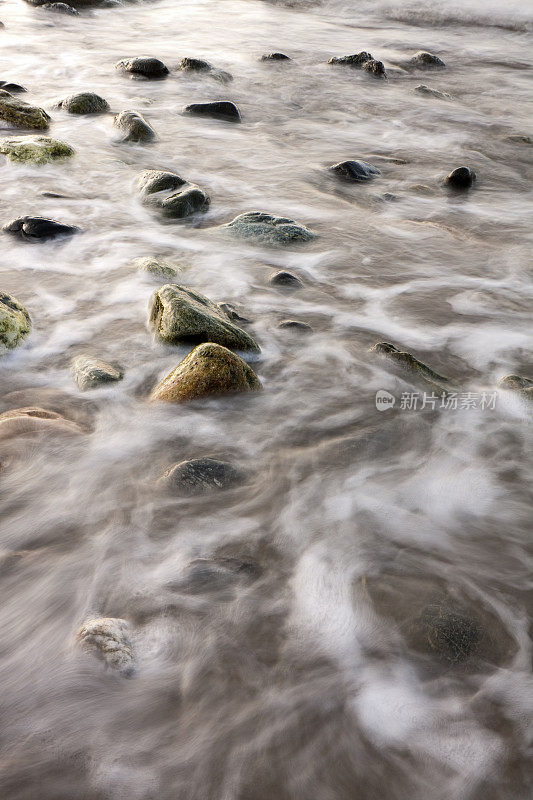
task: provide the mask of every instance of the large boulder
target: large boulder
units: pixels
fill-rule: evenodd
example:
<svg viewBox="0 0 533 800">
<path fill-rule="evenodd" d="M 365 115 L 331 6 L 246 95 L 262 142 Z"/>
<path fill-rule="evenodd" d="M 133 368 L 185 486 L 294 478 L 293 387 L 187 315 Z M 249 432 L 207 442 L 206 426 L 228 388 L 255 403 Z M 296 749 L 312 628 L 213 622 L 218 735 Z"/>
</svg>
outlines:
<svg viewBox="0 0 533 800">
<path fill-rule="evenodd" d="M 139 112 L 132 110 L 121 112 L 114 117 L 114 125 L 124 133 L 123 142 L 144 142 L 153 140 L 157 135 L 154 130 Z"/>
<path fill-rule="evenodd" d="M 211 396 L 258 391 L 262 389 L 262 384 L 253 370 L 242 358 L 221 345 L 213 343 L 204 343 L 199 345 L 168 375 L 154 388 L 149 399 L 153 401 L 162 401 L 172 403 L 180 403 Z"/>
<path fill-rule="evenodd" d="M 227 72 L 216 68 L 208 62 L 197 58 L 186 57 L 181 60 L 178 66 L 178 69 L 183 72 L 190 73 L 200 73 L 207 74 L 225 83 L 233 80 L 233 76 Z"/>
<path fill-rule="evenodd" d="M 240 122 L 241 118 L 240 113 L 237 107 L 233 102 L 227 101 L 214 101 L 216 102 L 198 103 L 190 104 L 184 108 L 184 113 L 191 115 L 208 117 L 233 122 Z"/>
<path fill-rule="evenodd" d="M 78 388 L 83 391 L 94 388 L 104 384 L 114 383 L 121 380 L 124 375 L 123 371 L 116 366 L 90 356 L 82 355 L 75 358 L 72 363 L 73 371 Z"/>
<path fill-rule="evenodd" d="M 0 292 L 0 356 L 9 350 L 13 349 L 22 343 L 26 337 L 30 334 L 32 328 L 32 324 L 30 316 L 27 310 L 17 299 L 6 293 Z"/>
<path fill-rule="evenodd" d="M 234 487 L 243 482 L 244 476 L 242 472 L 227 462 L 209 458 L 198 458 L 181 462 L 174 465 L 165 472 L 161 479 L 161 483 L 171 490 L 186 496 L 198 495 L 213 490 L 226 490 Z"/>
<path fill-rule="evenodd" d="M 231 349 L 259 351 L 259 346 L 252 337 L 232 322 L 227 314 L 218 306 L 200 293 L 176 284 L 166 284 L 154 292 L 150 301 L 149 322 L 157 338 L 171 344 L 194 341 L 199 342 L 214 342 Z"/>
<path fill-rule="evenodd" d="M 65 142 L 44 136 L 37 135 L 33 136 L 26 136 L 11 138 L 0 139 L 0 152 L 5 155 L 11 161 L 25 163 L 45 164 L 58 159 L 65 159 L 73 156 L 75 152 L 73 148 Z"/>
<path fill-rule="evenodd" d="M 30 434 L 60 436 L 76 436 L 86 432 L 86 429 L 74 421 L 67 418 L 57 412 L 35 406 L 16 408 L 0 414 L 0 441 L 4 441 L 18 436 Z"/>
<path fill-rule="evenodd" d="M 209 205 L 209 196 L 199 186 L 189 183 L 174 173 L 154 170 L 149 170 L 142 172 L 137 183 L 142 203 L 155 207 L 164 217 L 179 218 L 184 218 L 196 212 L 206 210 Z"/>
<path fill-rule="evenodd" d="M 222 227 L 235 236 L 244 239 L 252 239 L 259 242 L 268 242 L 282 244 L 286 244 L 294 242 L 305 242 L 313 239 L 317 236 L 313 231 L 289 218 L 281 217 L 258 211 L 242 213 Z"/>
<path fill-rule="evenodd" d="M 50 117 L 43 109 L 31 105 L 18 98 L 13 97 L 9 92 L 2 89 L 0 91 L 0 118 L 13 127 L 30 129 L 45 130 L 49 128 Z"/>
<path fill-rule="evenodd" d="M 12 221 L 1 229 L 5 232 L 14 235 L 28 241 L 40 241 L 60 237 L 71 236 L 81 231 L 78 227 L 64 224 L 47 218 L 26 216 Z"/>
<path fill-rule="evenodd" d="M 105 99 L 93 92 L 82 92 L 70 95 L 57 103 L 58 107 L 72 114 L 84 115 L 87 114 L 100 114 L 109 111 L 109 104 Z"/>
<path fill-rule="evenodd" d="M 133 647 L 130 637 L 128 623 L 123 619 L 117 618 L 104 617 L 87 620 L 77 631 L 77 641 L 85 651 L 92 653 L 103 662 L 108 668 L 116 670 L 126 676 L 131 676 L 134 671 L 134 656 Z"/>
<path fill-rule="evenodd" d="M 129 73 L 136 77 L 142 77 L 150 79 L 155 79 L 164 77 L 168 75 L 169 71 L 165 64 L 159 59 L 152 57 L 134 57 L 136 58 L 123 59 L 116 64 L 115 68 L 120 71 Z"/>
</svg>

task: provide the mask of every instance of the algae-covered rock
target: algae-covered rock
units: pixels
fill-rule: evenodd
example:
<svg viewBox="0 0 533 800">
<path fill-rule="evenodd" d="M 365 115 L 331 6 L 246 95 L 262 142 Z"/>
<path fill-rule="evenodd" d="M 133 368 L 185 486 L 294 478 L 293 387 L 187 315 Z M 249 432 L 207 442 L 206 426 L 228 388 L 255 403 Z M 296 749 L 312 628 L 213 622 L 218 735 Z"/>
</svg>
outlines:
<svg viewBox="0 0 533 800">
<path fill-rule="evenodd" d="M 335 65 L 344 65 L 360 69 L 364 63 L 373 60 L 373 57 L 371 53 L 364 51 L 355 54 L 331 58 L 328 63 Z"/>
<path fill-rule="evenodd" d="M 174 266 L 161 259 L 148 257 L 140 257 L 133 260 L 133 264 L 139 271 L 149 273 L 159 278 L 170 279 L 177 277 L 181 271 L 181 267 Z"/>
<path fill-rule="evenodd" d="M 408 60 L 407 65 L 412 68 L 427 69 L 441 69 L 445 67 L 445 62 L 437 56 L 431 53 L 424 51 L 420 51 L 414 55 Z"/>
<path fill-rule="evenodd" d="M 352 182 L 363 182 L 371 180 L 377 175 L 381 174 L 379 169 L 367 162 L 363 161 L 348 160 L 331 166 L 329 170 L 344 180 Z"/>
<path fill-rule="evenodd" d="M 365 62 L 361 65 L 361 69 L 374 77 L 384 79 L 382 78 L 387 78 L 385 67 L 382 61 L 376 59 L 372 59 Z"/>
<path fill-rule="evenodd" d="M 130 73 L 134 76 L 141 76 L 150 79 L 155 79 L 164 77 L 168 75 L 169 71 L 165 64 L 159 59 L 152 57 L 134 57 L 136 58 L 123 59 L 116 64 L 115 68 L 120 71 Z"/>
<path fill-rule="evenodd" d="M 177 403 L 190 401 L 199 398 L 229 394 L 258 391 L 262 389 L 262 385 L 252 368 L 239 356 L 221 345 L 213 343 L 204 343 L 199 345 L 168 375 L 155 387 L 150 396 L 150 400 Z"/>
<path fill-rule="evenodd" d="M 2 228 L 3 231 L 27 241 L 35 241 L 51 239 L 58 237 L 71 236 L 82 231 L 78 227 L 65 224 L 49 219 L 41 217 L 32 217 L 26 216 L 12 221 Z"/>
<path fill-rule="evenodd" d="M 183 72 L 194 73 L 202 73 L 207 74 L 225 83 L 232 81 L 233 77 L 230 73 L 216 68 L 208 62 L 201 59 L 186 57 L 181 60 L 177 68 Z"/>
<path fill-rule="evenodd" d="M 125 134 L 122 141 L 127 142 L 144 142 L 153 140 L 156 136 L 155 131 L 139 112 L 132 110 L 121 112 L 114 117 L 114 125 Z"/>
<path fill-rule="evenodd" d="M 76 639 L 83 649 L 94 654 L 110 668 L 118 671 L 127 676 L 132 675 L 134 670 L 134 657 L 133 646 L 130 639 L 128 623 L 124 619 L 103 617 L 88 620 L 79 628 Z"/>
<path fill-rule="evenodd" d="M 18 98 L 13 97 L 9 92 L 2 89 L 0 91 L 0 118 L 11 126 L 21 128 L 41 130 L 45 130 L 49 128 L 50 117 L 43 109 L 29 104 Z"/>
<path fill-rule="evenodd" d="M 397 364 L 403 369 L 420 378 L 431 385 L 435 389 L 441 391 L 453 391 L 454 387 L 449 379 L 439 374 L 407 352 L 401 351 L 392 344 L 385 342 L 379 342 L 371 348 L 371 352 L 390 359 Z"/>
<path fill-rule="evenodd" d="M 503 389 L 515 392 L 524 399 L 533 402 L 533 380 L 528 378 L 513 374 L 511 374 L 504 377 L 498 382 L 498 386 Z"/>
<path fill-rule="evenodd" d="M 109 111 L 109 104 L 104 98 L 92 92 L 82 92 L 70 95 L 58 102 L 58 106 L 69 113 L 81 115 L 90 114 L 101 114 Z"/>
<path fill-rule="evenodd" d="M 159 339 L 170 344 L 193 341 L 200 342 L 214 342 L 231 349 L 259 351 L 259 346 L 252 337 L 232 322 L 227 314 L 218 306 L 200 293 L 176 284 L 167 284 L 154 292 L 150 301 L 149 318 L 150 325 Z"/>
<path fill-rule="evenodd" d="M 166 487 L 186 496 L 191 496 L 201 494 L 211 490 L 227 490 L 240 484 L 244 479 L 243 473 L 228 462 L 218 460 L 210 458 L 198 458 L 181 462 L 172 466 L 162 476 L 161 481 Z"/>
<path fill-rule="evenodd" d="M 233 122 L 239 122 L 241 118 L 239 110 L 233 102 L 227 101 L 214 101 L 216 102 L 199 103 L 195 103 L 188 105 L 184 108 L 184 113 L 190 115 L 208 117 Z"/>
<path fill-rule="evenodd" d="M 222 227 L 236 237 L 246 239 L 250 239 L 260 242 L 268 242 L 282 244 L 286 244 L 294 242 L 305 242 L 313 239 L 317 236 L 313 231 L 289 218 L 281 217 L 258 211 L 242 213 Z"/>
<path fill-rule="evenodd" d="M 0 139 L 0 152 L 7 156 L 9 160 L 16 162 L 41 164 L 48 163 L 55 160 L 68 158 L 73 156 L 75 152 L 73 148 L 65 142 L 44 136 L 34 135 L 36 136 L 28 136 L 12 138 Z"/>
<path fill-rule="evenodd" d="M 123 371 L 114 365 L 105 362 L 99 359 L 90 356 L 82 355 L 75 358 L 72 363 L 73 371 L 78 388 L 83 391 L 97 387 L 101 385 L 120 381 L 124 375 Z"/>
<path fill-rule="evenodd" d="M 141 200 L 144 204 L 154 206 L 164 217 L 179 218 L 184 218 L 199 211 L 206 210 L 209 205 L 209 197 L 199 186 L 189 183 L 174 173 L 154 170 L 148 170 L 141 173 L 138 182 L 138 188 Z"/>
<path fill-rule="evenodd" d="M 0 292 L 0 356 L 7 351 L 13 349 L 22 343 L 26 337 L 30 334 L 32 328 L 32 324 L 30 316 L 27 310 L 17 299 L 6 293 Z"/>
<path fill-rule="evenodd" d="M 76 422 L 66 418 L 61 414 L 55 411 L 34 406 L 15 408 L 0 415 L 0 440 L 4 441 L 18 436 L 31 434 L 59 436 L 76 436 L 86 432 L 84 428 Z"/>
</svg>

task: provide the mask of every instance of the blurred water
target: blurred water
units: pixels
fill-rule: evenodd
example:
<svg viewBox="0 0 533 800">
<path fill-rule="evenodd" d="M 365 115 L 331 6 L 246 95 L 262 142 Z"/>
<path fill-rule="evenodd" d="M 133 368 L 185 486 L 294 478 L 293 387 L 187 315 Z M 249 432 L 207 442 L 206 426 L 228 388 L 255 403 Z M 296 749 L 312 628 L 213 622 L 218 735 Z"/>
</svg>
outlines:
<svg viewBox="0 0 533 800">
<path fill-rule="evenodd" d="M 523 2 L 262 3 L 257 0 L 138 3 L 66 17 L 9 0 L 1 6 L 2 78 L 27 85 L 26 99 L 50 110 L 52 134 L 77 148 L 72 162 L 42 167 L 1 164 L 0 221 L 34 213 L 81 226 L 85 233 L 66 241 L 33 245 L 2 237 L 0 289 L 16 296 L 31 312 L 35 330 L 25 346 L 0 361 L 0 410 L 37 404 L 90 424 L 93 433 L 69 441 L 25 436 L 1 446 L 2 606 L 0 787 L 7 800 L 371 800 L 525 800 L 530 797 L 532 685 L 528 615 L 531 609 L 531 414 L 518 399 L 498 391 L 495 408 L 377 412 L 374 393 L 421 391 L 367 351 L 378 340 L 393 341 L 479 396 L 507 373 L 528 374 L 531 339 L 531 146 L 506 137 L 531 134 L 531 4 Z M 146 394 L 188 351 L 155 343 L 147 327 L 147 300 L 157 284 L 130 264 L 139 256 L 161 256 L 184 265 L 183 283 L 243 309 L 263 353 L 253 364 L 265 386 L 263 394 L 165 408 L 146 403 Z M 479 658 L 453 665 L 417 645 L 421 611 L 444 594 L 472 611 L 486 631 Z M 146 167 L 171 169 L 209 190 L 210 212 L 185 223 L 163 224 L 136 201 L 136 174 Z M 208 455 L 228 459 L 250 473 L 249 483 L 228 493 L 183 500 L 160 492 L 156 479 L 175 461 Z M 72 640 L 80 623 L 92 615 L 125 617 L 131 624 L 138 661 L 137 677 L 126 681 L 78 652 Z M 311 244 L 282 250 L 227 240 L 216 226 L 254 208 L 293 217 L 320 234 Z M 117 144 L 111 115 L 78 118 L 53 108 L 53 101 L 77 90 L 95 91 L 107 98 L 113 113 L 134 107 L 146 116 L 159 138 L 148 146 Z M 123 364 L 124 382 L 81 396 L 70 374 L 70 359 L 83 351 Z M 159 56 L 172 71 L 164 82 L 133 81 L 113 69 L 118 59 L 139 55 Z M 241 126 L 180 115 L 187 102 L 232 99 L 242 110 Z M 324 168 L 346 158 L 364 158 L 382 172 L 368 185 L 339 185 Z M 328 65 L 327 59 L 365 49 L 386 63 L 388 82 Z M 204 58 L 235 76 L 230 85 L 173 70 L 184 55 Z M 465 197 L 449 196 L 438 181 L 461 163 L 477 172 L 477 188 Z M 432 73 L 406 73 L 397 66 L 421 48 L 439 54 L 448 69 Z M 289 294 L 268 285 L 269 272 L 280 268 L 296 271 L 305 287 Z M 217 559 L 214 579 L 195 584 L 189 565 L 195 558 Z M 288 316 L 313 324 L 306 338 L 276 327 Z M 412 90 L 421 83 L 450 93 L 450 102 L 421 96 Z M 292 55 L 293 63 L 259 63 L 258 57 L 277 49 Z M 255 569 L 236 571 L 220 558 L 241 559 Z"/>
</svg>

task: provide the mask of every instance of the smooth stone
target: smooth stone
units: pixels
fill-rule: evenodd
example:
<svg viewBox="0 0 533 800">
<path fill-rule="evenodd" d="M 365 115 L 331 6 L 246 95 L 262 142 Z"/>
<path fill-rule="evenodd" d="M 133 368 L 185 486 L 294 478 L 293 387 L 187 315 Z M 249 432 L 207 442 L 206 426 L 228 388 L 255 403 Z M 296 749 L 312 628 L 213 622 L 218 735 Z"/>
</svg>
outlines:
<svg viewBox="0 0 533 800">
<path fill-rule="evenodd" d="M 206 210 L 210 201 L 209 197 L 199 186 L 189 183 L 174 173 L 154 170 L 149 170 L 142 172 L 137 183 L 142 203 L 156 207 L 164 216 L 174 218 L 184 218 L 196 212 Z"/>
<path fill-rule="evenodd" d="M 186 402 L 200 398 L 238 393 L 256 392 L 262 389 L 262 384 L 253 370 L 242 358 L 223 346 L 213 343 L 203 343 L 194 348 L 177 367 L 156 386 L 150 396 L 150 400 L 177 403 Z"/>
<path fill-rule="evenodd" d="M 208 62 L 203 60 L 189 57 L 185 57 L 179 62 L 178 69 L 184 72 L 207 73 L 224 82 L 229 82 L 233 80 L 233 76 L 228 72 L 216 68 Z"/>
<path fill-rule="evenodd" d="M 361 67 L 362 70 L 367 72 L 373 76 L 377 78 L 386 78 L 387 76 L 385 68 L 383 62 L 376 59 L 370 59 L 362 64 Z"/>
<path fill-rule="evenodd" d="M 0 81 L 0 89 L 4 90 L 11 94 L 22 93 L 26 93 L 27 89 L 23 86 L 18 84 L 6 81 Z"/>
<path fill-rule="evenodd" d="M 15 162 L 43 164 L 59 159 L 65 159 L 73 156 L 75 152 L 71 146 L 62 141 L 43 136 L 36 135 L 12 138 L 0 139 L 0 152 L 7 156 L 9 160 Z"/>
<path fill-rule="evenodd" d="M 12 126 L 21 128 L 45 130 L 49 128 L 50 117 L 43 109 L 31 105 L 11 95 L 3 89 L 0 89 L 0 118 Z"/>
<path fill-rule="evenodd" d="M 220 119 L 233 122 L 240 122 L 241 118 L 240 113 L 237 107 L 233 102 L 227 101 L 215 101 L 217 102 L 200 103 L 196 103 L 188 105 L 184 108 L 184 113 L 196 116 L 206 116 L 211 118 Z"/>
<path fill-rule="evenodd" d="M 259 242 L 269 242 L 283 244 L 294 242 L 305 242 L 316 238 L 316 234 L 311 230 L 289 218 L 281 217 L 258 211 L 242 213 L 222 227 L 237 237 L 247 239 L 253 239 Z"/>
<path fill-rule="evenodd" d="M 125 134 L 122 142 L 144 142 L 153 140 L 157 135 L 154 130 L 139 112 L 131 110 L 121 112 L 114 117 L 114 125 Z"/>
<path fill-rule="evenodd" d="M 17 235 L 26 240 L 42 240 L 51 239 L 60 236 L 70 236 L 75 234 L 81 232 L 81 229 L 75 226 L 66 225 L 50 219 L 39 217 L 32 217 L 26 216 L 13 221 L 2 228 L 4 232 Z"/>
<path fill-rule="evenodd" d="M 40 435 L 45 434 L 70 436 L 85 433 L 84 428 L 54 411 L 34 406 L 30 406 L 11 410 L 0 414 L 0 440 L 4 441 L 22 435 L 38 433 Z"/>
<path fill-rule="evenodd" d="M 214 342 L 230 349 L 260 351 L 258 344 L 251 336 L 233 323 L 220 307 L 201 294 L 185 287 L 175 284 L 166 284 L 154 292 L 150 300 L 149 313 L 149 323 L 157 338 L 169 344 L 178 344 L 184 342 Z"/>
<path fill-rule="evenodd" d="M 0 356 L 8 351 L 20 345 L 27 337 L 31 333 L 32 327 L 31 317 L 25 307 L 14 297 L 6 293 L 0 292 Z"/>
<path fill-rule="evenodd" d="M 414 91 L 419 94 L 423 96 L 430 96 L 439 99 L 451 100 L 452 96 L 446 92 L 434 89 L 429 87 L 425 85 L 419 85 L 415 87 Z"/>
<path fill-rule="evenodd" d="M 244 474 L 227 462 L 208 458 L 199 458 L 184 461 L 174 465 L 165 472 L 161 480 L 167 487 L 177 491 L 181 494 L 191 496 L 201 494 L 210 490 L 225 490 L 235 487 L 244 481 Z"/>
<path fill-rule="evenodd" d="M 183 579 L 172 583 L 169 587 L 176 591 L 186 592 L 193 595 L 209 592 L 219 592 L 229 588 L 238 581 L 250 582 L 258 579 L 262 573 L 261 567 L 255 562 L 236 558 L 220 557 L 209 558 L 195 558 L 187 567 Z"/>
<path fill-rule="evenodd" d="M 288 319 L 279 322 L 278 327 L 280 329 L 286 329 L 304 333 L 308 333 L 313 331 L 312 326 L 307 323 L 296 320 Z"/>
<path fill-rule="evenodd" d="M 60 2 L 46 3 L 40 6 L 40 7 L 48 11 L 56 13 L 68 14 L 73 15 L 79 15 L 79 12 L 75 8 L 68 4 Z"/>
<path fill-rule="evenodd" d="M 82 355 L 73 359 L 72 363 L 76 384 L 81 391 L 94 388 L 104 384 L 116 382 L 122 380 L 124 375 L 123 371 L 113 365 L 96 358 L 89 356 Z"/>
<path fill-rule="evenodd" d="M 359 53 L 338 57 L 332 57 L 327 63 L 337 65 L 345 65 L 357 68 L 361 68 L 364 63 L 374 60 L 373 56 L 368 52 L 362 51 Z"/>
<path fill-rule="evenodd" d="M 512 374 L 504 377 L 498 382 L 498 386 L 503 389 L 515 392 L 523 398 L 533 402 L 533 380 L 519 375 Z"/>
<path fill-rule="evenodd" d="M 347 181 L 356 182 L 362 182 L 371 180 L 376 175 L 381 174 L 379 169 L 367 162 L 363 161 L 357 161 L 347 160 L 349 161 L 340 162 L 330 167 L 330 171 L 334 172 L 337 176 Z"/>
<path fill-rule="evenodd" d="M 408 61 L 406 65 L 423 69 L 442 68 L 446 66 L 444 61 L 437 56 L 431 53 L 423 51 L 421 51 L 413 55 Z"/>
<path fill-rule="evenodd" d="M 271 274 L 269 278 L 269 283 L 274 286 L 297 288 L 302 287 L 303 283 L 297 276 L 287 271 L 278 271 Z"/>
<path fill-rule="evenodd" d="M 240 314 L 240 313 L 233 304 L 225 302 L 216 304 L 231 320 L 245 322 L 249 322 L 250 320 Z"/>
<path fill-rule="evenodd" d="M 100 114 L 109 111 L 109 104 L 104 98 L 92 92 L 83 92 L 70 95 L 58 103 L 58 107 L 72 114 Z"/>
<path fill-rule="evenodd" d="M 457 190 L 465 190 L 471 188 L 476 178 L 476 173 L 464 165 L 453 170 L 445 179 L 445 183 L 450 187 Z"/>
<path fill-rule="evenodd" d="M 411 354 L 405 351 L 401 351 L 392 344 L 385 342 L 379 342 L 370 349 L 370 352 L 380 355 L 392 360 L 403 369 L 419 377 L 441 392 L 446 391 L 453 390 L 454 387 L 449 379 L 437 373 L 422 362 L 417 359 Z"/>
<path fill-rule="evenodd" d="M 85 622 L 79 629 L 76 637 L 78 642 L 85 651 L 93 653 L 110 668 L 118 671 L 126 676 L 131 676 L 134 671 L 134 654 L 127 621 L 122 618 L 93 618 Z"/>
<path fill-rule="evenodd" d="M 278 52 L 274 52 L 262 55 L 260 60 L 264 62 L 267 61 L 291 61 L 292 59 L 288 56 L 282 53 Z"/>
<path fill-rule="evenodd" d="M 133 263 L 139 271 L 150 273 L 155 276 L 161 278 L 176 278 L 181 271 L 181 268 L 172 266 L 171 264 L 159 259 L 147 257 L 141 257 L 134 259 Z"/>
<path fill-rule="evenodd" d="M 160 78 L 169 74 L 169 70 L 161 60 L 151 57 L 134 57 L 136 58 L 124 59 L 115 64 L 115 68 L 121 71 L 131 73 L 135 75 L 141 75 L 147 78 Z"/>
</svg>

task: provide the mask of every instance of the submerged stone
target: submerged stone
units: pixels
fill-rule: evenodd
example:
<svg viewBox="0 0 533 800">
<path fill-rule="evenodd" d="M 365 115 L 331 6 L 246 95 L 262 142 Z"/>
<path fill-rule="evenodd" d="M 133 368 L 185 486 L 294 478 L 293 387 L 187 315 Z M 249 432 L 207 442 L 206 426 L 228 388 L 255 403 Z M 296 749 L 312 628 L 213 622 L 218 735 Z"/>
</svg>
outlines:
<svg viewBox="0 0 533 800">
<path fill-rule="evenodd" d="M 203 73 L 208 73 L 213 77 L 224 82 L 229 82 L 233 80 L 233 76 L 227 72 L 216 68 L 208 62 L 200 59 L 186 57 L 181 60 L 178 66 L 178 69 L 184 72 Z"/>
<path fill-rule="evenodd" d="M 434 97 L 440 99 L 450 100 L 452 99 L 451 95 L 446 92 L 434 89 L 429 87 L 425 85 L 419 85 L 415 87 L 414 91 L 419 94 L 423 96 L 427 96 Z"/>
<path fill-rule="evenodd" d="M 169 70 L 161 60 L 153 57 L 134 57 L 136 58 L 124 59 L 118 62 L 114 67 L 118 70 L 130 73 L 134 75 L 139 75 L 148 78 L 160 78 L 169 74 Z"/>
<path fill-rule="evenodd" d="M 6 440 L 19 436 L 31 434 L 59 436 L 76 436 L 86 431 L 79 424 L 54 411 L 34 406 L 18 408 L 0 414 L 0 440 Z"/>
<path fill-rule="evenodd" d="M 14 297 L 6 293 L 0 292 L 0 356 L 8 351 L 18 346 L 25 340 L 32 330 L 32 322 L 29 314 L 25 307 Z"/>
<path fill-rule="evenodd" d="M 18 98 L 15 98 L 4 89 L 0 89 L 0 118 L 12 126 L 21 128 L 45 130 L 49 127 L 50 117 L 43 109 L 31 105 Z"/>
<path fill-rule="evenodd" d="M 533 401 L 533 380 L 528 378 L 513 374 L 511 374 L 504 377 L 498 382 L 498 386 L 503 389 L 515 392 L 524 399 L 529 401 Z"/>
<path fill-rule="evenodd" d="M 167 279 L 177 277 L 181 270 L 181 267 L 176 267 L 161 259 L 146 257 L 142 257 L 134 259 L 133 263 L 139 271 L 146 272 L 158 277 Z"/>
<path fill-rule="evenodd" d="M 144 204 L 154 206 L 164 217 L 179 218 L 184 218 L 196 212 L 206 210 L 210 202 L 209 197 L 199 186 L 189 183 L 174 173 L 154 170 L 148 170 L 140 174 L 138 185 L 141 200 Z"/>
<path fill-rule="evenodd" d="M 374 176 L 381 174 L 379 169 L 367 162 L 363 161 L 352 161 L 350 160 L 338 163 L 328 168 L 339 177 L 347 181 L 356 182 L 362 182 L 372 180 Z"/>
<path fill-rule="evenodd" d="M 241 118 L 240 113 L 237 107 L 233 102 L 227 101 L 215 101 L 217 102 L 197 103 L 187 105 L 184 109 L 184 113 L 196 116 L 204 116 L 234 122 L 240 122 Z"/>
<path fill-rule="evenodd" d="M 282 244 L 287 244 L 293 242 L 305 242 L 313 239 L 317 236 L 313 231 L 289 218 L 275 216 L 264 212 L 254 211 L 241 214 L 222 227 L 238 238 L 255 240 L 259 242 L 268 242 Z"/>
<path fill-rule="evenodd" d="M 262 55 L 260 60 L 264 62 L 267 61 L 293 61 L 290 57 L 282 53 L 278 52 L 273 52 L 271 53 Z"/>
<path fill-rule="evenodd" d="M 79 389 L 83 391 L 94 388 L 104 384 L 115 382 L 122 380 L 124 374 L 122 370 L 113 365 L 96 358 L 89 356 L 82 355 L 74 358 L 72 364 L 76 382 Z"/>
<path fill-rule="evenodd" d="M 446 177 L 445 182 L 451 188 L 458 190 L 465 190 L 471 188 L 476 178 L 475 172 L 468 167 L 462 166 L 455 169 Z"/>
<path fill-rule="evenodd" d="M 301 280 L 296 276 L 290 272 L 281 270 L 270 275 L 269 279 L 269 283 L 274 286 L 282 287 L 299 288 L 303 285 Z"/>
<path fill-rule="evenodd" d="M 279 329 L 295 331 L 295 332 L 308 333 L 313 331 L 312 326 L 307 323 L 297 320 L 287 319 L 279 322 L 278 327 Z"/>
<path fill-rule="evenodd" d="M 51 12 L 58 13 L 74 15 L 79 15 L 79 12 L 75 8 L 68 4 L 60 2 L 56 2 L 50 3 L 47 2 L 40 6 L 44 9 Z"/>
<path fill-rule="evenodd" d="M 39 217 L 32 217 L 26 216 L 15 220 L 9 223 L 2 228 L 3 231 L 18 236 L 24 240 L 42 240 L 51 239 L 62 236 L 70 236 L 82 231 L 81 229 L 75 226 L 66 225 L 50 219 Z"/>
<path fill-rule="evenodd" d="M 198 458 L 185 461 L 174 465 L 164 473 L 161 480 L 165 485 L 181 494 L 192 496 L 215 490 L 225 490 L 233 488 L 243 482 L 244 476 L 242 472 L 227 462 L 209 458 Z"/>
<path fill-rule="evenodd" d="M 93 92 L 82 92 L 69 95 L 58 103 L 58 107 L 72 114 L 100 114 L 109 111 L 109 104 L 105 99 Z"/>
<path fill-rule="evenodd" d="M 23 163 L 27 162 L 31 163 L 42 164 L 50 162 L 58 159 L 65 159 L 73 156 L 75 152 L 73 148 L 65 142 L 47 137 L 46 136 L 27 136 L 12 138 L 0 139 L 0 152 L 7 156 L 10 161 Z"/>
<path fill-rule="evenodd" d="M 439 57 L 431 53 L 424 51 L 419 51 L 408 60 L 407 65 L 413 67 L 424 69 L 445 68 L 445 63 Z"/>
<path fill-rule="evenodd" d="M 403 369 L 421 378 L 428 383 L 435 389 L 442 391 L 450 391 L 454 388 L 449 379 L 439 374 L 407 352 L 401 351 L 392 344 L 384 342 L 380 342 L 373 346 L 369 351 L 391 359 Z"/>
<path fill-rule="evenodd" d="M 157 136 L 154 130 L 139 112 L 131 110 L 121 112 L 114 117 L 114 125 L 125 134 L 122 142 L 144 142 L 152 140 Z"/>
<path fill-rule="evenodd" d="M 79 629 L 77 633 L 77 641 L 85 651 L 93 653 L 110 668 L 118 671 L 126 676 L 132 675 L 134 670 L 134 657 L 133 646 L 130 639 L 128 623 L 123 618 L 102 618 L 89 619 Z"/>
</svg>

